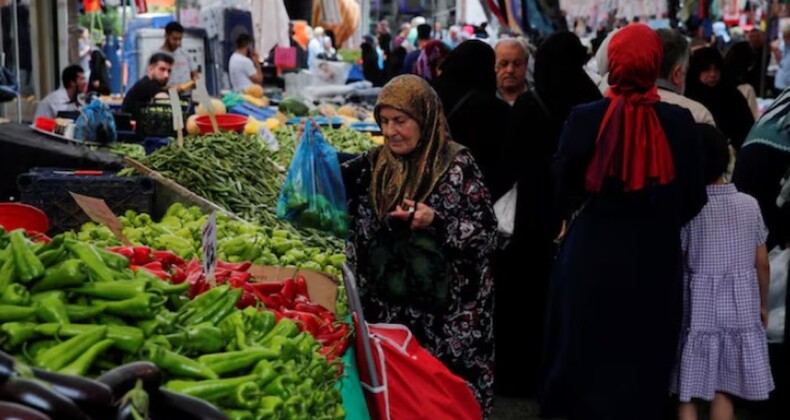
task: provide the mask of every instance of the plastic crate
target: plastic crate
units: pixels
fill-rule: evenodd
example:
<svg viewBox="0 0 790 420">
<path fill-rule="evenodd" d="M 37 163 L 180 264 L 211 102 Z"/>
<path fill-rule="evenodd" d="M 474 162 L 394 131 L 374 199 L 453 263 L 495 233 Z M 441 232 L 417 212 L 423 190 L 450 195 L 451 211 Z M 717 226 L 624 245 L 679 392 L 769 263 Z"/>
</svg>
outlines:
<svg viewBox="0 0 790 420">
<path fill-rule="evenodd" d="M 16 178 L 21 202 L 35 206 L 44 211 L 50 220 L 50 235 L 78 228 L 84 223 L 90 220 L 68 192 L 80 194 L 103 199 L 116 214 L 121 215 L 127 210 L 150 213 L 152 209 L 155 188 L 152 180 L 146 177 L 117 177 L 113 171 L 106 171 L 101 175 L 77 175 L 57 173 L 73 171 L 69 169 L 43 168 L 33 168 L 30 172 L 21 174 Z"/>
</svg>

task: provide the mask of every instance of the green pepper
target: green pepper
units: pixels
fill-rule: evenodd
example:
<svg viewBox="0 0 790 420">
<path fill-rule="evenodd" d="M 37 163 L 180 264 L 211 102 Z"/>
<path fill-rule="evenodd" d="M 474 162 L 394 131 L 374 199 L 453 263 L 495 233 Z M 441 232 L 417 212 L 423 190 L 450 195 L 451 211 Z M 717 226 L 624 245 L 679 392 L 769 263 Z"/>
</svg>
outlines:
<svg viewBox="0 0 790 420">
<path fill-rule="evenodd" d="M 41 300 L 35 312 L 37 317 L 44 322 L 51 322 L 65 324 L 70 323 L 63 299 L 58 298 L 54 295 L 50 295 L 50 296 Z"/>
<path fill-rule="evenodd" d="M 105 309 L 103 305 L 65 305 L 66 313 L 70 321 L 82 321 L 94 318 L 102 314 Z"/>
<path fill-rule="evenodd" d="M 342 254 L 334 254 L 329 257 L 330 262 L 333 266 L 337 268 L 341 268 L 342 264 L 346 262 L 346 255 Z"/>
<path fill-rule="evenodd" d="M 197 360 L 219 375 L 222 375 L 248 368 L 265 359 L 270 360 L 275 360 L 279 358 L 280 353 L 269 348 L 257 347 L 244 350 L 213 354 L 207 354 L 199 357 Z"/>
<path fill-rule="evenodd" d="M 31 296 L 31 299 L 33 302 L 40 303 L 46 300 L 51 299 L 57 299 L 62 301 L 66 301 L 66 293 L 61 290 L 51 290 L 49 291 L 33 293 Z"/>
<path fill-rule="evenodd" d="M 17 229 L 12 232 L 10 236 L 10 243 L 12 256 L 16 270 L 16 273 L 20 281 L 24 283 L 29 283 L 33 280 L 43 276 L 45 272 L 44 266 L 28 244 L 28 240 L 24 236 L 23 230 Z"/>
<path fill-rule="evenodd" d="M 181 393 L 212 402 L 216 402 L 231 395 L 236 389 L 240 385 L 250 382 L 257 382 L 257 375 L 247 375 L 233 378 L 196 381 L 172 380 L 166 383 L 164 387 L 172 391 Z"/>
<path fill-rule="evenodd" d="M 46 323 L 35 326 L 35 332 L 46 336 L 69 337 L 73 337 L 98 328 L 106 328 L 106 338 L 112 340 L 116 348 L 128 353 L 136 353 L 141 348 L 144 339 L 144 335 L 141 329 L 130 326 L 124 326 L 112 325 L 108 326 L 89 324 L 67 324 L 63 325 L 54 323 Z"/>
<path fill-rule="evenodd" d="M 183 282 L 179 284 L 172 284 L 168 282 L 160 280 L 159 278 L 151 274 L 154 278 L 148 279 L 148 286 L 149 290 L 157 292 L 165 295 L 176 294 L 182 293 L 188 290 L 190 285 L 188 282 Z M 137 272 L 147 271 L 142 269 Z"/>
<path fill-rule="evenodd" d="M 32 316 L 36 313 L 36 307 L 28 307 L 9 305 L 0 305 L 0 322 L 16 321 L 23 320 Z"/>
<path fill-rule="evenodd" d="M 85 271 L 85 265 L 81 260 L 75 259 L 70 259 L 56 266 L 47 269 L 44 278 L 33 286 L 31 290 L 34 293 L 47 290 L 54 289 L 77 286 L 83 284 L 87 278 Z"/>
<path fill-rule="evenodd" d="M 217 324 L 228 315 L 235 310 L 236 304 L 244 291 L 240 287 L 229 291 L 221 298 L 216 300 L 215 302 L 201 311 L 196 313 L 187 319 L 185 324 L 189 325 L 202 323 L 207 321 L 213 324 Z"/>
<path fill-rule="evenodd" d="M 256 420 L 257 418 L 251 411 L 245 410 L 222 410 L 227 416 L 229 420 Z"/>
<path fill-rule="evenodd" d="M 45 252 L 62 248 L 65 240 L 65 234 L 59 234 L 54 237 L 40 249 L 36 252 L 39 257 Z"/>
<path fill-rule="evenodd" d="M 48 350 L 58 345 L 60 343 L 55 340 L 39 340 L 34 342 L 25 344 L 25 351 L 24 355 L 26 360 L 30 363 L 34 363 L 35 359 L 43 353 Z"/>
<path fill-rule="evenodd" d="M 91 367 L 96 359 L 114 344 L 114 341 L 110 339 L 106 339 L 96 343 L 88 349 L 75 360 L 66 366 L 58 370 L 58 373 L 76 376 L 84 376 Z"/>
<path fill-rule="evenodd" d="M 167 299 L 161 297 L 152 295 L 148 293 L 144 293 L 129 299 L 117 301 L 106 301 L 94 300 L 91 304 L 104 304 L 106 313 L 118 316 L 140 319 L 151 319 L 156 315 L 156 310 L 164 304 Z"/>
<path fill-rule="evenodd" d="M 4 291 L 8 286 L 14 283 L 16 275 L 16 271 L 14 261 L 10 256 L 4 260 L 0 264 L 0 292 Z"/>
<path fill-rule="evenodd" d="M 292 242 L 287 239 L 279 237 L 274 237 L 271 241 L 271 246 L 275 254 L 280 255 L 284 254 L 293 247 Z"/>
<path fill-rule="evenodd" d="M 28 322 L 8 322 L 0 325 L 0 330 L 6 338 L 7 341 L 4 343 L 4 347 L 8 346 L 15 347 L 24 343 L 36 336 L 36 332 L 35 329 L 37 324 Z"/>
<path fill-rule="evenodd" d="M 180 347 L 202 353 L 211 353 L 220 351 L 226 344 L 222 331 L 209 322 L 191 326 L 182 332 L 167 335 L 166 337 L 173 346 Z"/>
<path fill-rule="evenodd" d="M 147 285 L 147 281 L 143 280 L 128 280 L 126 281 L 117 281 L 102 283 L 89 283 L 77 288 L 69 289 L 73 292 L 83 295 L 112 300 L 121 300 L 134 298 L 143 294 Z"/>
<path fill-rule="evenodd" d="M 229 290 L 229 286 L 225 285 L 225 286 L 216 287 L 200 295 L 180 308 L 174 321 L 180 325 L 184 325 L 186 320 L 210 306 L 222 297 Z"/>
<path fill-rule="evenodd" d="M 136 323 L 137 327 L 142 330 L 145 336 L 149 337 L 156 334 L 160 327 L 161 323 L 159 319 L 152 319 L 150 320 L 143 320 Z"/>
<path fill-rule="evenodd" d="M 259 344 L 264 346 L 270 343 L 274 337 L 278 336 L 282 336 L 288 338 L 292 338 L 299 334 L 299 328 L 294 322 L 287 319 L 281 319 L 272 329 L 269 333 L 265 335 Z"/>
<path fill-rule="evenodd" d="M 206 379 L 218 379 L 217 374 L 204 365 L 192 359 L 185 357 L 159 346 L 151 344 L 147 344 L 143 346 L 142 355 L 143 359 L 151 361 L 160 368 L 169 372 L 175 375 L 187 377 Z"/>
<path fill-rule="evenodd" d="M 97 253 L 106 266 L 114 270 L 121 270 L 129 267 L 130 262 L 127 258 L 122 255 L 97 247 L 95 249 Z"/>
<path fill-rule="evenodd" d="M 5 304 L 21 306 L 29 306 L 31 302 L 31 298 L 30 294 L 26 288 L 19 284 L 10 284 L 0 295 L 0 304 Z"/>
<path fill-rule="evenodd" d="M 39 258 L 45 268 L 49 267 L 56 264 L 58 262 L 66 255 L 66 251 L 65 246 L 61 245 L 60 247 L 53 249 L 48 250 L 38 255 Z"/>
<path fill-rule="evenodd" d="M 105 337 L 107 329 L 104 325 L 75 336 L 64 342 L 58 345 L 48 349 L 37 356 L 34 362 L 36 366 L 44 369 L 56 371 L 69 364 Z"/>
<path fill-rule="evenodd" d="M 227 338 L 230 343 L 228 350 L 236 349 L 237 350 L 244 350 L 247 346 L 246 330 L 248 329 L 245 324 L 242 312 L 235 311 L 221 321 L 219 327 L 224 337 Z M 251 324 L 249 328 L 252 328 Z"/>
<path fill-rule="evenodd" d="M 306 269 L 317 271 L 322 271 L 322 265 L 316 262 L 312 261 L 309 261 L 302 263 L 299 268 Z"/>
<path fill-rule="evenodd" d="M 307 258 L 307 256 L 304 251 L 303 251 L 299 249 L 291 249 L 287 251 L 286 251 L 285 255 L 293 257 L 296 261 L 305 261 Z"/>
<path fill-rule="evenodd" d="M 219 405 L 223 407 L 228 407 L 242 409 L 254 409 L 258 404 L 261 392 L 260 387 L 254 382 L 251 381 L 237 386 L 235 390 L 228 396 L 220 400 Z"/>
<path fill-rule="evenodd" d="M 251 339 L 257 341 L 269 333 L 276 323 L 276 317 L 271 311 L 261 311 L 254 307 L 251 306 L 244 309 L 241 313 L 244 319 L 243 325 L 247 326 Z"/>
<path fill-rule="evenodd" d="M 90 276 L 93 281 L 104 282 L 109 282 L 115 280 L 112 272 L 103 261 L 95 248 L 89 245 L 75 241 L 67 240 L 65 244 L 67 250 L 83 261 L 88 270 Z"/>
</svg>

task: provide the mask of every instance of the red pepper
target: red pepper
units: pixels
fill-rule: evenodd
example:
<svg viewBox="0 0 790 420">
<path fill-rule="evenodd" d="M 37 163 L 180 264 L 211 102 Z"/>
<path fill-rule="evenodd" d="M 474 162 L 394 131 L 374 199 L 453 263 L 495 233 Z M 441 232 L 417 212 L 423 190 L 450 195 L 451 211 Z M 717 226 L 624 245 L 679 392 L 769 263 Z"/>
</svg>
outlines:
<svg viewBox="0 0 790 420">
<path fill-rule="evenodd" d="M 280 298 L 279 300 L 279 295 L 266 296 L 261 294 L 256 290 L 256 296 L 258 296 L 260 301 L 262 302 L 267 309 L 278 310 L 282 308 L 282 302 Z"/>
<path fill-rule="evenodd" d="M 283 319 L 284 317 L 284 316 L 281 312 L 277 311 L 279 310 L 271 309 L 267 307 L 266 311 L 267 310 L 275 315 L 275 317 L 276 323 Z"/>
<path fill-rule="evenodd" d="M 250 292 L 245 290 L 236 305 L 238 309 L 242 309 L 246 308 L 250 306 L 254 306 L 258 300 L 254 294 Z"/>
<path fill-rule="evenodd" d="M 310 299 L 306 280 L 303 276 L 299 275 L 298 277 L 297 275 L 295 282 L 297 293 L 299 295 L 301 295 L 307 297 L 307 299 Z"/>
<path fill-rule="evenodd" d="M 255 283 L 251 283 L 252 287 L 261 293 L 267 295 L 275 294 L 276 293 L 280 293 L 283 287 L 283 282 L 259 282 Z"/>
<path fill-rule="evenodd" d="M 163 250 L 165 251 L 153 251 L 153 259 L 156 261 L 161 262 L 164 266 L 168 267 L 172 265 L 182 265 L 186 262 L 180 257 L 171 251 Z"/>
<path fill-rule="evenodd" d="M 231 272 L 230 275 L 231 279 L 236 279 L 241 282 L 247 283 L 251 277 L 251 274 L 247 272 L 235 271 L 236 272 Z"/>
<path fill-rule="evenodd" d="M 227 279 L 230 276 L 231 272 L 230 270 L 217 267 L 214 271 L 214 276 L 215 280 L 223 279 Z"/>
<path fill-rule="evenodd" d="M 284 281 L 284 282 L 281 294 L 286 301 L 289 306 L 293 301 L 297 293 L 295 281 L 292 279 L 288 279 Z"/>
<path fill-rule="evenodd" d="M 338 341 L 344 338 L 348 335 L 350 331 L 347 325 L 343 324 L 331 333 L 325 334 L 320 334 L 316 336 L 316 340 L 317 340 L 323 344 L 326 344 Z"/>
<path fill-rule="evenodd" d="M 121 247 L 117 247 L 107 248 L 108 251 L 121 255 L 132 261 L 133 265 L 134 264 L 140 265 L 134 261 L 134 252 L 132 247 L 119 246 Z"/>
<path fill-rule="evenodd" d="M 144 266 L 145 267 L 141 267 L 150 273 L 156 276 L 162 280 L 168 280 L 170 276 L 168 273 L 162 270 L 155 270 Z"/>
<path fill-rule="evenodd" d="M 132 260 L 135 264 L 140 265 L 145 265 L 151 261 L 151 248 L 144 246 L 135 246 L 133 249 L 134 256 Z"/>
<path fill-rule="evenodd" d="M 187 266 L 186 270 L 185 270 L 187 274 L 189 274 L 193 272 L 198 270 L 202 272 L 202 266 L 199 260 L 195 259 L 193 259 Z"/>
<path fill-rule="evenodd" d="M 151 270 L 157 270 L 161 271 L 165 270 L 161 262 L 156 261 L 145 264 L 141 267 Z"/>
<path fill-rule="evenodd" d="M 185 271 L 178 267 L 176 267 L 171 275 L 170 280 L 172 283 L 177 284 L 183 283 L 186 280 L 187 276 L 185 272 Z"/>
<path fill-rule="evenodd" d="M 234 271 L 247 271 L 251 267 L 252 263 L 248 261 L 247 262 L 233 263 L 226 262 L 222 261 L 217 261 L 217 267 Z"/>
<path fill-rule="evenodd" d="M 303 329 L 311 333 L 314 337 L 323 324 L 322 320 L 314 314 L 299 311 L 295 311 L 287 309 L 283 309 L 283 315 L 288 318 L 302 323 Z"/>
<path fill-rule="evenodd" d="M 297 302 L 293 308 L 295 310 L 314 314 L 324 318 L 325 314 L 328 313 L 331 315 L 327 309 L 322 306 L 317 304 L 309 303 Z"/>
</svg>

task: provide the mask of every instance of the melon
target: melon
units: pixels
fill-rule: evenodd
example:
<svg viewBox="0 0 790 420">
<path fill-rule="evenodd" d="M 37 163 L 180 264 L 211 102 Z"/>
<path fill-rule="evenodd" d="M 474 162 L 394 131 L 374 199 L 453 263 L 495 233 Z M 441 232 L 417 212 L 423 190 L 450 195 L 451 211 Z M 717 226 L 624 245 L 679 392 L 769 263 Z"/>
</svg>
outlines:
<svg viewBox="0 0 790 420">
<path fill-rule="evenodd" d="M 221 100 L 212 98 L 210 101 L 215 115 L 221 115 L 227 113 L 225 106 Z M 208 113 L 204 107 L 202 103 L 197 107 L 196 114 L 200 116 L 204 115 L 208 115 Z"/>
<path fill-rule="evenodd" d="M 262 86 L 261 86 L 257 84 L 252 84 L 246 89 L 244 93 L 251 96 L 255 98 L 263 98 L 264 94 L 264 90 L 263 90 Z"/>
<path fill-rule="evenodd" d="M 186 128 L 187 134 L 191 135 L 195 135 L 200 134 L 200 130 L 196 122 L 198 115 L 192 115 L 190 116 L 189 116 L 186 122 Z"/>
</svg>

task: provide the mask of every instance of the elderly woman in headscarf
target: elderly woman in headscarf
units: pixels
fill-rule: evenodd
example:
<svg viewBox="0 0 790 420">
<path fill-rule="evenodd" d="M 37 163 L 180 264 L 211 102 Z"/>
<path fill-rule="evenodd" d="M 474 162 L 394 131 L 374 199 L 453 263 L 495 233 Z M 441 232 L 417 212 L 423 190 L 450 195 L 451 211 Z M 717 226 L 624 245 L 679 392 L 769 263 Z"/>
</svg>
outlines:
<svg viewBox="0 0 790 420">
<path fill-rule="evenodd" d="M 373 322 L 399 323 L 408 326 L 419 342 L 453 372 L 466 380 L 480 402 L 484 415 L 490 414 L 493 401 L 493 282 L 489 259 L 495 237 L 496 224 L 488 190 L 469 150 L 451 140 L 441 101 L 428 83 L 412 74 L 394 78 L 381 91 L 374 113 L 385 139 L 384 145 L 344 164 L 343 173 L 349 201 L 350 231 L 347 254 L 350 265 L 355 269 L 365 315 Z"/>
<path fill-rule="evenodd" d="M 645 25 L 628 25 L 613 37 L 608 49 L 610 87 L 603 100 L 573 108 L 563 129 L 555 162 L 558 208 L 567 223 L 549 290 L 548 315 L 541 407 L 544 417 L 578 419 L 664 419 L 670 404 L 667 391 L 677 349 L 682 309 L 680 229 L 706 204 L 705 180 L 701 173 L 701 142 L 689 110 L 661 102 L 656 87 L 663 47 L 657 33 Z"/>
<path fill-rule="evenodd" d="M 508 173 L 510 168 L 502 161 L 510 154 L 509 117 L 510 110 L 506 103 L 496 97 L 495 52 L 489 45 L 480 41 L 470 41 L 460 45 L 451 53 L 440 67 L 441 73 L 434 83 L 436 91 L 442 102 L 446 118 L 454 141 L 467 147 L 482 171 L 486 184 L 491 192 L 494 201 L 504 194 L 512 184 L 512 178 Z"/>
<path fill-rule="evenodd" d="M 738 151 L 754 123 L 754 117 L 746 99 L 731 80 L 723 78 L 724 61 L 720 53 L 713 47 L 706 47 L 695 50 L 692 54 L 686 78 L 686 85 L 685 96 L 699 102 L 707 108 L 713 116 L 717 127 L 727 136 L 731 145 Z"/>
<path fill-rule="evenodd" d="M 512 125 L 514 134 L 522 137 L 505 156 L 514 156 L 518 160 L 509 165 L 517 168 L 517 197 L 515 229 L 509 246 L 502 251 L 503 274 L 496 272 L 496 278 L 516 278 L 524 266 L 529 267 L 530 278 L 529 282 L 498 282 L 496 290 L 495 324 L 497 347 L 497 390 L 527 393 L 527 396 L 534 396 L 537 384 L 541 349 L 540 345 L 545 322 L 546 296 L 556 248 L 554 241 L 561 229 L 561 219 L 554 205 L 554 187 L 552 179 L 552 162 L 565 121 L 574 106 L 600 100 L 602 95 L 583 69 L 586 58 L 586 50 L 574 33 L 563 31 L 550 36 L 539 46 L 535 59 L 535 87 L 517 100 L 513 107 Z M 534 345 L 524 348 L 515 336 L 506 332 L 518 328 L 535 338 Z M 524 313 L 523 319 L 515 316 Z"/>
<path fill-rule="evenodd" d="M 419 55 L 414 67 L 414 74 L 422 78 L 430 83 L 439 76 L 439 68 L 451 52 L 449 47 L 439 40 L 432 40 L 425 44 Z"/>
</svg>

